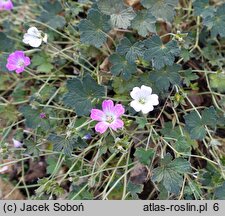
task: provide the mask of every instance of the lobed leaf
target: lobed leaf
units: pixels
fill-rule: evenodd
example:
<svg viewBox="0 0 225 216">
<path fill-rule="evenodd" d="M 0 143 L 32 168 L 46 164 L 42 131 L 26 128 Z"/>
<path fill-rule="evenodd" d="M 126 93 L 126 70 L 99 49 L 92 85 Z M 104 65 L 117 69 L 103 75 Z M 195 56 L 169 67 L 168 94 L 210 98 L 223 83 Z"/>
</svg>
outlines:
<svg viewBox="0 0 225 216">
<path fill-rule="evenodd" d="M 162 182 L 164 187 L 165 187 L 168 192 L 178 194 L 182 185 L 183 181 L 183 179 L 182 175 L 190 171 L 190 164 L 187 160 L 180 158 L 178 158 L 172 161 L 172 156 L 168 153 L 161 161 L 161 165 L 153 170 L 153 174 L 152 179 L 153 182 L 158 182 L 158 183 Z"/>
<path fill-rule="evenodd" d="M 206 134 L 205 126 L 207 125 L 213 127 L 215 127 L 216 126 L 217 118 L 216 112 L 213 106 L 209 108 L 207 108 L 202 111 L 202 115 L 200 119 L 200 117 L 197 113 L 196 111 L 192 111 L 188 114 L 184 116 L 186 126 L 185 127 L 186 129 L 189 133 L 191 138 L 193 139 L 197 139 L 201 140 L 205 138 Z"/>
<path fill-rule="evenodd" d="M 116 49 L 116 51 L 120 54 L 125 56 L 126 60 L 130 63 L 135 63 L 135 61 L 139 58 L 143 57 L 143 55 L 144 45 L 142 41 L 137 42 L 133 44 L 131 42 L 128 38 L 123 38 L 120 42 Z"/>
<path fill-rule="evenodd" d="M 112 54 L 109 58 L 109 60 L 112 64 L 111 71 L 113 75 L 118 76 L 118 75 L 122 76 L 123 79 L 128 80 L 131 78 L 132 74 L 134 74 L 136 72 L 137 68 L 136 69 L 136 64 L 132 63 L 129 63 L 126 59 L 126 58 L 116 53 L 114 54 Z"/>
<path fill-rule="evenodd" d="M 107 14 L 105 15 L 110 15 L 110 20 L 112 24 L 113 27 L 118 28 L 127 29 L 131 24 L 131 19 L 132 21 L 135 16 L 135 13 L 132 7 L 128 7 L 120 0 L 113 0 L 115 1 L 107 0 L 99 0 L 97 4 L 102 13 Z"/>
<path fill-rule="evenodd" d="M 107 33 L 110 29 L 111 27 L 109 21 L 109 16 L 103 14 L 99 11 L 95 9 L 90 9 L 88 13 L 87 19 L 85 19 L 81 20 L 78 26 L 79 29 L 81 34 L 80 36 L 81 38 L 81 42 L 83 43 L 92 45 L 98 48 L 100 47 L 106 42 L 107 38 Z"/>
<path fill-rule="evenodd" d="M 88 74 L 82 80 L 77 78 L 70 80 L 67 81 L 67 85 L 68 93 L 65 94 L 63 100 L 64 104 L 74 109 L 77 115 L 80 116 L 89 114 L 92 107 L 92 100 L 95 99 L 102 98 L 105 94 L 104 87 L 97 84 L 95 80 Z"/>
<path fill-rule="evenodd" d="M 213 15 L 213 16 L 210 15 L 204 18 L 203 22 L 204 26 L 205 24 L 211 32 L 212 37 L 216 37 L 218 35 L 222 36 L 220 37 L 225 37 L 225 30 L 224 26 L 225 22 L 225 4 L 222 4 L 224 5 L 218 7 L 216 12 Z"/>
<path fill-rule="evenodd" d="M 176 41 L 175 40 L 171 40 L 171 41 L 164 45 L 161 40 L 159 36 L 155 35 L 150 39 L 148 39 L 144 41 L 146 48 L 144 55 L 145 60 L 150 61 L 152 61 L 152 65 L 157 69 L 160 69 L 167 65 L 173 65 L 176 55 L 177 57 L 180 53 L 180 50 Z"/>
<path fill-rule="evenodd" d="M 156 33 L 156 29 L 155 22 L 156 24 L 156 19 L 152 14 L 150 10 L 141 10 L 143 11 L 138 11 L 138 12 L 135 18 L 133 19 L 131 24 L 132 28 L 138 31 L 138 34 L 144 37 L 145 37 L 150 33 Z"/>
<path fill-rule="evenodd" d="M 173 19 L 175 15 L 175 8 L 178 3 L 178 0 L 145 0 L 141 0 L 141 3 L 145 8 L 149 9 L 156 18 L 161 18 L 167 21 L 171 22 Z"/>
</svg>

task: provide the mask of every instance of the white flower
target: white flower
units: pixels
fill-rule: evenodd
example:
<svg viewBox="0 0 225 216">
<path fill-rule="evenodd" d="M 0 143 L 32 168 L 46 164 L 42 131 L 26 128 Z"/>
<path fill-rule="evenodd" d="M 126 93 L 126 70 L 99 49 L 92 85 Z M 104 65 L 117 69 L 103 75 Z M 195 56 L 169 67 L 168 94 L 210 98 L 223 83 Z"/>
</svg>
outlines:
<svg viewBox="0 0 225 216">
<path fill-rule="evenodd" d="M 154 94 L 152 94 L 152 90 L 150 87 L 143 85 L 142 84 L 141 88 L 137 87 L 134 87 L 130 94 L 130 96 L 134 99 L 130 104 L 130 106 L 134 108 L 134 110 L 138 112 L 141 111 L 145 114 L 146 114 L 154 109 L 153 105 L 154 106 L 155 106 L 159 104 L 158 97 L 158 95 Z"/>
<path fill-rule="evenodd" d="M 2 166 L 4 167 L 0 168 L 0 174 L 4 174 L 8 169 L 8 166 Z"/>
<path fill-rule="evenodd" d="M 40 31 L 35 27 L 32 27 L 27 30 L 27 33 L 24 34 L 23 41 L 25 44 L 29 44 L 32 47 L 39 47 L 41 44 L 43 40 L 46 44 L 47 42 L 47 34 L 44 34 L 44 36 L 42 36 L 42 32 Z"/>
<path fill-rule="evenodd" d="M 17 148 L 21 147 L 23 145 L 20 141 L 16 140 L 14 138 L 12 139 L 14 147 Z"/>
</svg>

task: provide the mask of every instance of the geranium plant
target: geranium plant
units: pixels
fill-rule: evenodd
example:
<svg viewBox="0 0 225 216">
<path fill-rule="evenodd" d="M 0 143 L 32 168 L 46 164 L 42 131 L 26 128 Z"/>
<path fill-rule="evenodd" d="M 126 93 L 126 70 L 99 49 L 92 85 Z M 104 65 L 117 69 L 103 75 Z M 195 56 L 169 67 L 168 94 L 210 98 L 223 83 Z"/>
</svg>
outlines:
<svg viewBox="0 0 225 216">
<path fill-rule="evenodd" d="M 203 0 L 121 0 L 69 1 L 51 0 L 43 1 L 35 0 L 7 1 L 0 0 L 0 134 L 0 178 L 15 189 L 22 199 L 120 199 L 124 200 L 139 199 L 225 199 L 225 150 L 224 146 L 225 122 L 225 74 L 224 69 L 225 27 L 225 4 L 223 0 L 213 1 Z"/>
</svg>

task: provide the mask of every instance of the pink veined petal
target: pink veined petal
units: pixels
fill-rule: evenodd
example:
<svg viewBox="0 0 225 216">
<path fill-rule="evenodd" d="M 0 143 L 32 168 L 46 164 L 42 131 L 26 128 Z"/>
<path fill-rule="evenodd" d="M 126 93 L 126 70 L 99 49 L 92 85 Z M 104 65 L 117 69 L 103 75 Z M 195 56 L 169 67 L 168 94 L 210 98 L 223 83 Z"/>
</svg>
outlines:
<svg viewBox="0 0 225 216">
<path fill-rule="evenodd" d="M 9 2 L 7 2 L 9 3 L 5 5 L 5 10 L 9 10 L 13 9 L 13 5 L 11 1 Z"/>
<path fill-rule="evenodd" d="M 24 56 L 25 56 L 23 51 L 15 51 L 14 54 L 15 58 L 24 58 Z"/>
<path fill-rule="evenodd" d="M 98 109 L 92 109 L 91 112 L 91 116 L 90 114 L 91 119 L 98 121 L 102 121 L 105 115 L 103 111 Z"/>
<path fill-rule="evenodd" d="M 120 119 L 116 119 L 114 122 L 109 125 L 109 127 L 116 131 L 118 128 L 122 128 L 124 126 L 124 122 Z"/>
<path fill-rule="evenodd" d="M 24 60 L 24 62 L 25 66 L 31 65 L 30 64 L 31 62 L 29 57 L 25 57 Z"/>
<path fill-rule="evenodd" d="M 96 124 L 95 127 L 96 132 L 100 132 L 98 133 L 102 134 L 108 129 L 109 125 L 108 123 L 104 122 L 100 122 Z"/>
<path fill-rule="evenodd" d="M 24 67 L 19 67 L 21 68 L 17 68 L 16 71 L 17 74 L 22 73 L 24 71 Z"/>
<path fill-rule="evenodd" d="M 16 70 L 17 68 L 15 64 L 13 64 L 7 63 L 6 66 L 6 68 L 10 71 Z"/>
<path fill-rule="evenodd" d="M 13 53 L 9 55 L 7 59 L 8 62 L 12 63 L 16 63 L 17 61 L 17 56 L 16 58 L 15 53 Z"/>
<path fill-rule="evenodd" d="M 13 2 L 12 4 L 11 0 L 9 0 L 5 2 L 0 2 L 0 10 L 9 10 L 13 9 Z"/>
<path fill-rule="evenodd" d="M 102 104 L 102 108 L 104 113 L 109 114 L 111 114 L 113 110 L 114 106 L 114 104 L 112 100 L 104 100 Z"/>
<path fill-rule="evenodd" d="M 120 104 L 116 104 L 114 108 L 113 109 L 113 113 L 117 118 L 124 114 L 125 112 L 125 111 L 124 107 Z"/>
</svg>

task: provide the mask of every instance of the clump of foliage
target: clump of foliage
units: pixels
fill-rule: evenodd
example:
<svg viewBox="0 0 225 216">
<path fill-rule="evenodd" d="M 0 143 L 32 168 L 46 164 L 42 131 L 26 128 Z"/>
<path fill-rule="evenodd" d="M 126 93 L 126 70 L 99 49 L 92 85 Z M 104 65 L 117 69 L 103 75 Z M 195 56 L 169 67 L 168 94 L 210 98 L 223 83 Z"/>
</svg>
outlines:
<svg viewBox="0 0 225 216">
<path fill-rule="evenodd" d="M 14 8 L 10 11 L 0 11 L 0 138 L 0 178 L 10 181 L 21 194 L 28 199 L 51 199 L 55 198 L 76 199 L 225 199 L 225 175 L 225 72 L 224 68 L 225 42 L 225 5 L 223 0 L 134 0 L 100 0 L 58 1 L 23 0 L 14 2 Z M 117 116 L 121 124 L 116 129 L 111 125 L 105 130 L 96 131 L 96 119 L 90 116 L 94 109 L 101 110 L 101 104 L 111 101 L 124 107 L 124 112 Z M 143 87 L 151 87 L 153 93 L 158 95 L 159 104 L 155 103 L 149 113 L 139 112 L 137 106 L 131 106 L 132 98 L 132 90 Z M 22 50 L 30 59 L 30 64 L 19 74 L 8 71 L 7 60 L 15 50 Z M 22 42 L 24 35 L 30 27 L 35 27 L 42 32 L 43 40 L 41 45 L 35 48 Z M 105 121 L 111 124 L 110 118 Z"/>
</svg>

